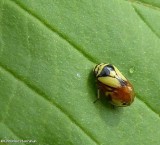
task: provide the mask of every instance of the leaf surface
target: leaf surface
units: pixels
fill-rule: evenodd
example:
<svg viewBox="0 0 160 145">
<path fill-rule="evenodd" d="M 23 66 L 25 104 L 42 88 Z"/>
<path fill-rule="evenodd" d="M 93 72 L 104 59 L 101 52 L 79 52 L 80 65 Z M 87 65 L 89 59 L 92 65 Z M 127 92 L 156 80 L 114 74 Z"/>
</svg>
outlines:
<svg viewBox="0 0 160 145">
<path fill-rule="evenodd" d="M 72 145 L 87 145 L 101 144 L 124 145 L 133 144 L 158 145 L 160 141 L 160 120 L 159 116 L 160 112 L 160 63 L 159 59 L 160 53 L 160 2 L 151 0 L 132 1 L 116 0 L 110 0 L 66 1 L 41 0 L 37 1 L 31 0 L 0 0 L 0 108 L 0 139 L 30 140 L 35 141 L 39 145 Z M 136 94 L 136 98 L 134 102 L 131 106 L 123 108 L 114 108 L 104 99 L 94 104 L 93 102 L 96 98 L 96 85 L 92 70 L 96 64 L 101 62 L 112 63 L 131 81 L 135 89 Z M 22 145 L 29 143 L 21 142 Z"/>
</svg>

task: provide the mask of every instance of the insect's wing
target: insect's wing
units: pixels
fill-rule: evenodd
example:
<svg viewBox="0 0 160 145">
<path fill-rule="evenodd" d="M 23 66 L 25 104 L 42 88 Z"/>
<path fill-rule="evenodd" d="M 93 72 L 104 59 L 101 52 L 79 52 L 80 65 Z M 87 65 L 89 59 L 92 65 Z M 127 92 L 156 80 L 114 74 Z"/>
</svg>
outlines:
<svg viewBox="0 0 160 145">
<path fill-rule="evenodd" d="M 121 87 L 121 85 L 118 79 L 110 77 L 99 77 L 98 80 L 102 83 L 108 86 L 115 88 Z"/>
</svg>

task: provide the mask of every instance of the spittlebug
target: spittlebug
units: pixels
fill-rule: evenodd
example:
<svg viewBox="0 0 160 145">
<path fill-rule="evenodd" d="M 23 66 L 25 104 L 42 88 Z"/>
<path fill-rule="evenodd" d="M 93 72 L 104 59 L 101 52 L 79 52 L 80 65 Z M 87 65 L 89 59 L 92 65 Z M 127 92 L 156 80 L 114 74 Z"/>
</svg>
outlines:
<svg viewBox="0 0 160 145">
<path fill-rule="evenodd" d="M 98 94 L 97 101 L 100 97 L 100 94 L 102 94 L 106 96 L 112 105 L 121 107 L 125 106 L 129 106 L 134 100 L 135 95 L 134 94 L 134 90 L 132 85 L 131 84 L 121 73 L 114 65 L 110 64 L 101 63 L 101 64 L 96 65 L 94 69 L 94 73 L 96 77 L 97 81 L 97 85 L 98 89 L 97 94 Z"/>
</svg>

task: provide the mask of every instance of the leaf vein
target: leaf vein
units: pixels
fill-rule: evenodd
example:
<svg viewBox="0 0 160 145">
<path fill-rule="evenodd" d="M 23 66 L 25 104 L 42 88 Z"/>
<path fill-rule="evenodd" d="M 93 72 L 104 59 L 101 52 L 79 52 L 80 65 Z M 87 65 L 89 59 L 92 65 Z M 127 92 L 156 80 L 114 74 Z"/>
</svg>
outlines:
<svg viewBox="0 0 160 145">
<path fill-rule="evenodd" d="M 15 96 L 15 92 L 17 88 L 17 84 L 16 82 L 16 86 L 14 86 L 12 94 L 11 94 L 7 105 L 6 106 L 5 113 L 1 121 L 1 122 L 5 122 L 8 112 L 9 114 L 10 105 L 12 101 Z"/>
<path fill-rule="evenodd" d="M 48 23 L 46 20 L 39 16 L 35 13 L 32 11 L 28 9 L 24 6 L 16 1 L 16 2 L 12 0 L 9 1 L 12 1 L 14 3 L 21 9 L 27 13 L 35 19 L 39 21 L 42 24 L 48 29 L 59 36 L 62 39 L 71 46 L 79 52 L 86 58 L 90 61 L 94 63 L 97 63 L 98 61 L 97 59 L 93 57 L 82 48 L 82 46 L 81 46 L 72 40 L 65 34 L 64 33 L 59 31 L 58 28 L 57 28 L 54 26 Z"/>
<path fill-rule="evenodd" d="M 1 122 L 1 124 L 2 124 L 7 128 L 8 128 L 11 133 L 13 133 L 13 135 L 16 135 L 14 136 L 18 138 L 16 139 L 22 140 L 24 140 L 20 138 L 19 135 L 16 134 L 5 122 Z M 24 145 L 27 144 L 23 142 Z"/>
<path fill-rule="evenodd" d="M 77 126 L 84 134 L 92 140 L 95 144 L 99 144 L 99 142 L 88 132 L 70 115 L 58 104 L 52 100 L 49 99 L 50 97 L 46 95 L 46 93 L 39 89 L 35 86 L 34 85 L 29 83 L 25 80 L 19 76 L 13 71 L 8 68 L 0 63 L 0 67 L 6 72 L 11 75 L 18 81 L 22 83 L 30 90 L 34 92 L 39 96 L 43 98 L 52 105 L 53 105 L 61 112 L 69 118 L 71 122 Z"/>
<path fill-rule="evenodd" d="M 159 34 L 155 31 L 149 23 L 147 23 L 147 22 L 143 16 L 141 14 L 136 8 L 133 4 L 132 6 L 133 8 L 136 13 L 140 18 L 152 32 L 152 33 L 156 35 L 156 38 L 157 36 L 160 40 L 160 38 Z"/>
<path fill-rule="evenodd" d="M 146 7 L 159 11 L 160 11 L 160 7 L 155 5 L 151 5 L 150 3 L 142 2 L 135 0 L 125 0 L 128 1 L 132 3 L 134 3 L 145 6 Z"/>
<path fill-rule="evenodd" d="M 160 120 L 160 116 L 159 112 L 158 112 L 152 107 L 150 106 L 152 105 L 150 105 L 140 97 L 139 96 L 137 97 L 139 101 L 143 102 L 151 111 L 155 113 L 156 117 L 157 115 Z"/>
</svg>

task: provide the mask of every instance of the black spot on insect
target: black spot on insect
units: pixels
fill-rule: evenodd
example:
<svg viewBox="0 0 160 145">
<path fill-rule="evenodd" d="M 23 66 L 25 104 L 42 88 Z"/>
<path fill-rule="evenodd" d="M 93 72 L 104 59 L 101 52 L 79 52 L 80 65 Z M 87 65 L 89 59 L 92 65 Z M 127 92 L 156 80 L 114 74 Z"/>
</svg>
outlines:
<svg viewBox="0 0 160 145">
<path fill-rule="evenodd" d="M 115 71 L 114 66 L 110 64 L 107 65 L 107 66 L 110 71 Z"/>
<path fill-rule="evenodd" d="M 110 72 L 114 70 L 113 66 L 109 65 L 108 65 L 104 66 L 104 67 L 98 77 L 105 77 L 110 75 Z"/>
<path fill-rule="evenodd" d="M 121 86 L 126 86 L 127 84 L 127 82 L 120 78 L 118 78 L 119 83 L 120 81 Z"/>
<path fill-rule="evenodd" d="M 122 105 L 127 105 L 126 101 L 125 103 L 124 101 Z"/>
</svg>

